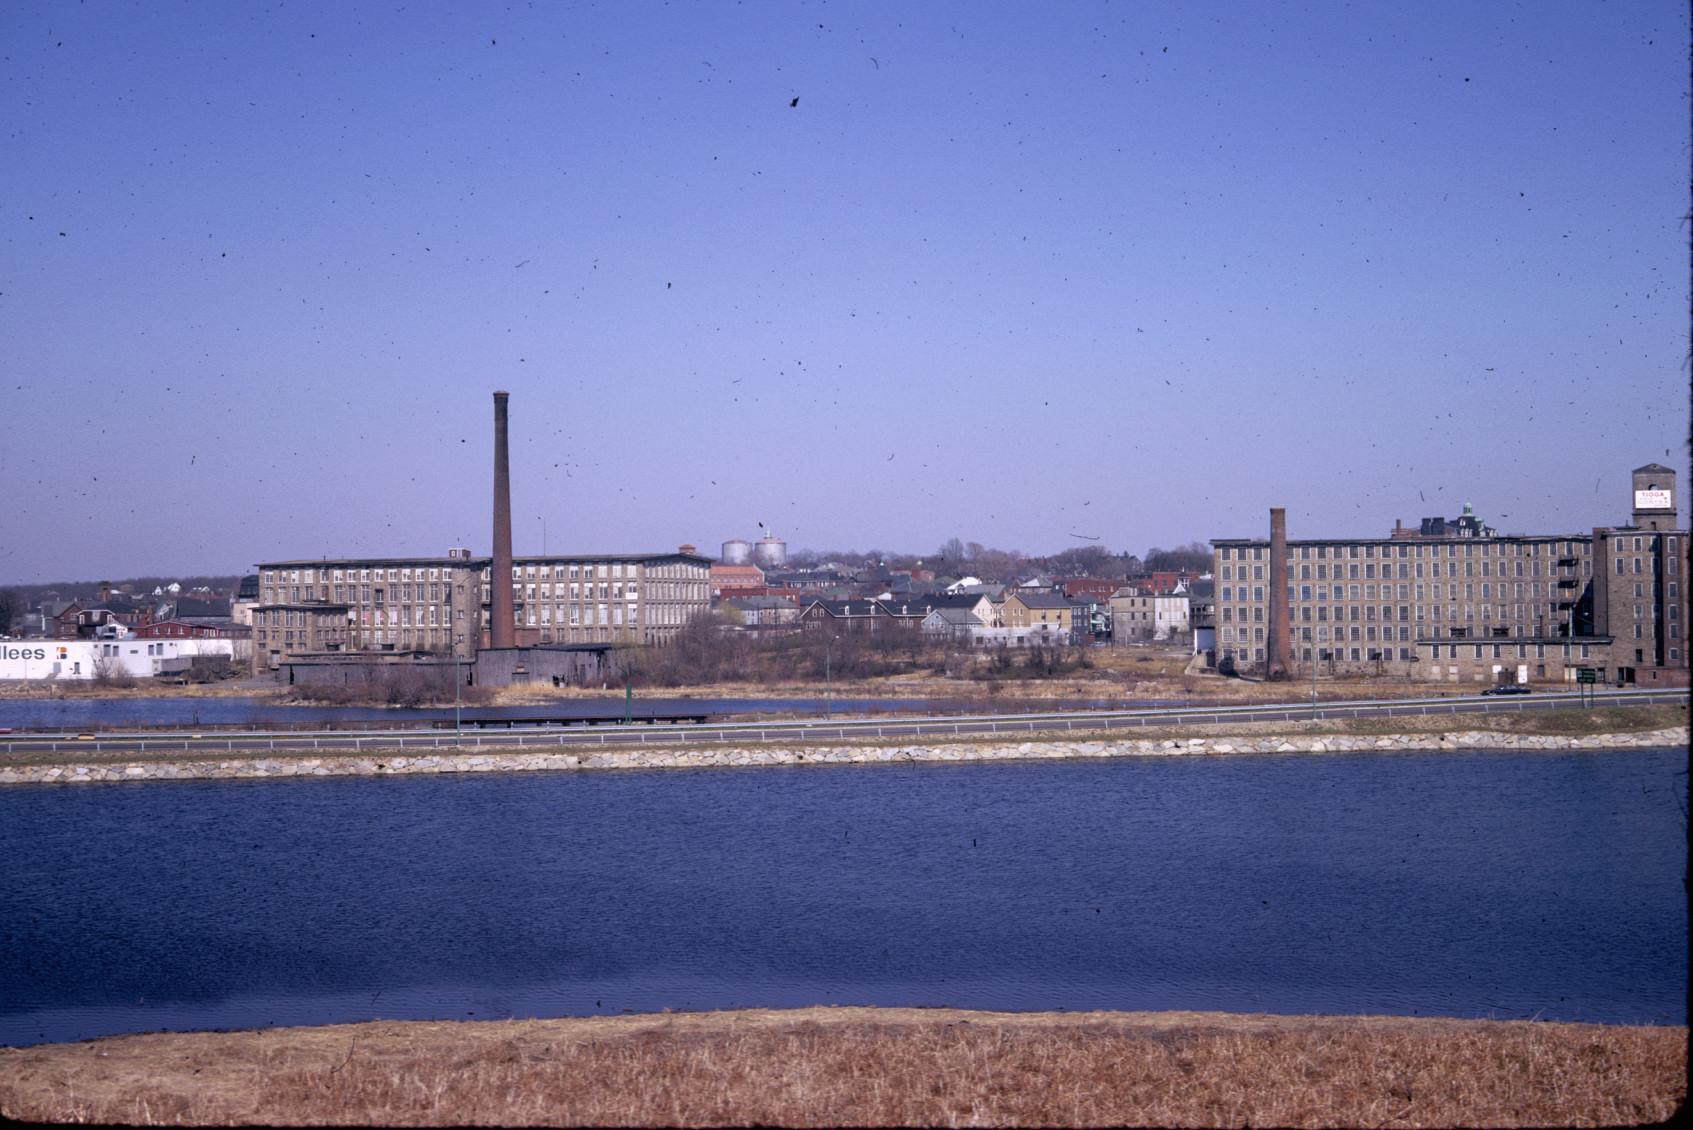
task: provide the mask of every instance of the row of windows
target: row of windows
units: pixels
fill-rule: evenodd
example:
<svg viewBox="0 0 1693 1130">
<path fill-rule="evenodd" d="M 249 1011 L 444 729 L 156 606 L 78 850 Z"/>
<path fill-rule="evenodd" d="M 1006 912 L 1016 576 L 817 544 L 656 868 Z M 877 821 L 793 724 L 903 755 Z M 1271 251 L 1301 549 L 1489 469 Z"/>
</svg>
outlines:
<svg viewBox="0 0 1693 1130">
<path fill-rule="evenodd" d="M 1259 627 L 1234 629 L 1228 626 L 1221 626 L 1218 630 L 1220 642 L 1255 640 L 1262 642 L 1265 638 L 1265 628 Z M 1397 636 L 1393 627 L 1384 625 L 1379 631 L 1379 639 L 1383 641 L 1396 639 L 1408 641 L 1415 639 L 1411 627 L 1407 625 L 1397 628 Z M 1378 629 L 1373 625 L 1351 626 L 1349 639 L 1371 641 L 1378 640 Z M 1309 641 L 1313 639 L 1311 628 L 1295 629 L 1295 637 Z"/>
<path fill-rule="evenodd" d="M 316 585 L 277 585 L 263 590 L 262 603 L 299 602 L 305 600 L 385 604 L 451 600 L 451 585 L 400 583 L 391 588 L 377 587 L 368 584 L 332 585 L 325 583 Z M 648 583 L 648 592 L 655 599 L 661 598 L 705 600 L 705 585 L 658 581 Z M 514 584 L 514 598 L 521 600 L 566 598 L 566 583 Z M 639 581 L 599 581 L 597 594 L 601 599 L 634 600 L 641 594 Z M 596 594 L 594 582 L 568 582 L 569 599 L 593 598 Z"/>
<path fill-rule="evenodd" d="M 1377 578 L 1376 564 L 1367 562 L 1362 565 L 1351 563 L 1344 566 L 1336 562 L 1332 571 L 1322 562 L 1314 567 L 1305 563 L 1297 567 L 1296 578 L 1300 580 L 1322 580 L 1333 579 L 1368 580 Z M 1392 564 L 1383 564 L 1379 573 L 1382 579 L 1424 579 L 1426 570 L 1429 577 L 1459 577 L 1458 561 L 1447 561 L 1443 575 L 1440 562 L 1410 562 L 1398 563 L 1396 572 Z M 1509 563 L 1500 561 L 1497 576 L 1508 577 L 1507 565 L 1513 565 L 1515 577 L 1542 577 L 1541 563 L 1537 560 L 1526 562 L 1520 560 Z M 1474 561 L 1464 561 L 1461 575 L 1465 577 L 1489 577 L 1494 575 L 1491 561 L 1482 561 L 1478 572 Z M 1248 566 L 1222 565 L 1219 580 L 1248 580 Z M 1547 566 L 1545 576 L 1566 576 L 1561 570 L 1566 567 L 1572 570 L 1568 576 L 1574 576 L 1574 561 L 1568 566 Z M 1265 565 L 1252 565 L 1250 579 L 1265 580 Z M 1582 561 L 1581 576 L 1592 576 L 1592 561 Z M 1623 572 L 1620 558 L 1618 572 Z"/>
<path fill-rule="evenodd" d="M 538 605 L 527 609 L 527 625 L 550 626 L 554 623 L 576 625 L 639 625 L 642 619 L 639 607 L 619 604 Z M 352 623 L 383 630 L 394 627 L 415 628 L 449 627 L 451 620 L 450 611 L 431 607 L 408 608 L 394 607 L 358 610 L 353 616 Z M 280 609 L 255 612 L 255 624 L 263 628 L 305 628 L 309 623 L 307 611 Z M 657 606 L 649 615 L 653 622 L 670 625 L 685 623 L 691 610 L 678 606 Z M 319 625 L 325 630 L 338 625 L 326 622 Z M 458 619 L 464 620 L 464 611 L 459 610 Z M 306 633 L 302 631 L 299 636 L 304 640 Z"/>
<path fill-rule="evenodd" d="M 451 580 L 455 571 L 452 567 L 397 566 L 348 568 L 317 567 L 261 570 L 261 581 L 266 584 L 311 584 L 319 582 L 398 582 Z M 641 575 L 641 566 L 635 562 L 600 562 L 545 565 L 512 565 L 513 580 L 541 580 L 635 578 Z M 707 570 L 695 565 L 672 564 L 646 567 L 646 576 L 704 578 Z M 484 566 L 482 576 L 485 581 L 490 577 L 490 569 Z"/>
<path fill-rule="evenodd" d="M 639 566 L 635 563 L 611 562 L 601 563 L 540 565 L 512 565 L 512 577 L 514 581 L 535 580 L 597 579 L 638 577 Z M 491 579 L 491 569 L 485 566 L 482 571 L 482 578 L 485 583 Z M 649 569 L 649 573 L 660 572 L 656 569 Z"/>
<path fill-rule="evenodd" d="M 1655 575 L 1659 572 L 1659 562 L 1657 557 L 1644 558 L 1639 556 L 1628 558 L 1619 556 L 1615 559 L 1616 573 L 1622 575 L 1629 571 L 1628 564 L 1632 562 L 1632 573 L 1639 574 L 1650 572 Z M 1669 575 L 1678 575 L 1678 558 L 1668 556 L 1666 570 Z"/>
<path fill-rule="evenodd" d="M 549 627 L 554 624 L 584 625 L 637 626 L 642 622 L 639 607 L 600 603 L 562 606 L 558 605 L 543 605 L 527 609 L 527 625 Z"/>
<path fill-rule="evenodd" d="M 421 581 L 451 580 L 452 569 L 439 567 L 341 568 L 321 567 L 284 570 L 262 570 L 261 579 L 264 584 L 311 584 L 320 582 Z"/>
<path fill-rule="evenodd" d="M 1486 649 L 1491 647 L 1491 659 L 1510 658 L 1506 650 L 1514 646 L 1516 659 L 1527 659 L 1527 645 L 1431 644 L 1429 658 L 1439 660 L 1444 646 L 1447 658 L 1458 659 L 1462 650 L 1463 657 L 1481 660 L 1487 658 Z M 1373 649 L 1349 648 L 1350 661 L 1393 660 L 1393 648 Z M 1220 656 L 1245 661 L 1264 661 L 1264 648 L 1223 647 Z M 1347 658 L 1348 648 L 1316 648 L 1318 659 L 1340 661 Z M 1667 661 L 1673 665 L 1679 662 L 1682 654 L 1677 646 L 1667 649 Z M 1415 660 L 1414 649 L 1402 647 L 1398 649 L 1398 658 L 1403 661 Z M 1577 658 L 1570 645 L 1562 645 L 1562 657 L 1566 662 Z M 1590 645 L 1579 645 L 1579 660 L 1592 659 Z M 1546 659 L 1546 644 L 1535 644 L 1535 659 Z M 1313 659 L 1313 648 L 1303 648 L 1300 656 L 1308 663 Z M 1643 651 L 1635 649 L 1636 662 L 1644 662 L 1646 657 Z"/>
<path fill-rule="evenodd" d="M 1455 557 L 1460 556 L 1458 542 L 1444 542 L 1435 544 L 1392 544 L 1368 543 L 1290 547 L 1289 564 L 1296 560 L 1350 559 Z M 1591 553 L 1591 539 L 1567 539 L 1542 542 L 1498 542 L 1489 540 L 1463 543 L 1463 557 L 1502 557 L 1575 556 Z M 1219 561 L 1264 561 L 1270 546 L 1261 544 L 1252 546 L 1219 546 L 1216 550 Z M 1676 538 L 1668 537 L 1665 548 L 1672 554 L 1676 547 Z M 1634 537 L 1634 550 L 1641 550 L 1643 538 Z"/>
<path fill-rule="evenodd" d="M 1393 661 L 1395 651 L 1391 648 L 1351 648 L 1350 653 L 1351 661 L 1358 662 Z M 1222 656 L 1244 662 L 1256 661 L 1261 663 L 1265 657 L 1264 648 L 1222 648 Z M 1398 648 L 1398 660 L 1407 662 L 1416 660 L 1415 651 L 1410 648 Z M 1345 658 L 1342 656 L 1330 656 L 1325 649 L 1319 649 L 1322 658 Z M 1312 649 L 1304 649 L 1304 660 L 1311 661 Z"/>
<path fill-rule="evenodd" d="M 1493 620 L 1526 622 L 1531 618 L 1555 622 L 1567 621 L 1574 610 L 1555 603 L 1547 604 L 1483 605 L 1466 604 L 1398 605 L 1398 621 L 1459 620 L 1473 621 L 1478 618 L 1485 623 Z M 1289 621 L 1320 622 L 1352 620 L 1375 621 L 1378 605 L 1351 605 L 1317 606 L 1302 605 L 1289 610 Z M 1265 622 L 1268 618 L 1262 604 L 1250 606 L 1221 606 L 1220 621 Z M 1395 620 L 1394 605 L 1380 605 L 1380 620 Z M 1670 606 L 1670 619 L 1679 619 L 1679 608 Z"/>
<path fill-rule="evenodd" d="M 567 596 L 566 584 L 560 583 L 555 587 L 549 583 L 543 583 L 538 586 L 534 584 L 520 586 L 514 585 L 514 598 L 533 602 L 538 596 L 543 600 L 551 600 L 555 595 L 562 600 Z M 631 580 L 626 587 L 623 582 L 602 582 L 598 584 L 597 596 L 602 599 L 637 600 L 639 593 L 639 584 Z M 568 583 L 568 599 L 595 598 L 595 583 Z"/>
<path fill-rule="evenodd" d="M 1440 599 L 1443 595 L 1452 600 L 1458 599 L 1461 593 L 1465 600 L 1474 600 L 1478 594 L 1475 582 L 1456 583 L 1446 583 L 1444 594 L 1440 583 L 1431 585 L 1402 583 L 1395 585 L 1356 584 L 1328 586 L 1290 585 L 1286 591 L 1289 604 L 1316 602 L 1321 603 L 1367 600 L 1386 599 L 1393 599 L 1396 592 L 1400 600 Z M 1508 582 L 1498 582 L 1497 594 L 1501 599 L 1512 597 L 1520 601 L 1526 597 L 1556 596 L 1561 600 L 1576 599 L 1577 586 L 1554 586 L 1548 582 Z M 1265 590 L 1262 586 L 1225 586 L 1220 587 L 1219 600 L 1224 603 L 1235 601 L 1263 602 Z M 1493 582 L 1480 582 L 1479 595 L 1482 600 L 1491 600 L 1496 593 Z M 1673 598 L 1678 595 L 1677 583 L 1670 582 L 1668 595 Z M 1635 584 L 1635 596 L 1645 595 L 1643 585 Z"/>
</svg>

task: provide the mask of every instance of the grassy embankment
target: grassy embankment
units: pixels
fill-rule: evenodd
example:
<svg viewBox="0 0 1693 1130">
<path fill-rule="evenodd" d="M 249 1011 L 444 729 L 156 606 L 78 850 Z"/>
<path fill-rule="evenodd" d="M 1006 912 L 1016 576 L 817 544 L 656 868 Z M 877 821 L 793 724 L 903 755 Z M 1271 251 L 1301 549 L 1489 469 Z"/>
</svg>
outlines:
<svg viewBox="0 0 1693 1130">
<path fill-rule="evenodd" d="M 1563 1126 L 1648 1124 L 1668 1120 L 1686 1100 L 1687 1029 L 1476 1020 L 1251 1016 L 1191 1013 L 995 1014 L 947 1010 L 815 1009 L 470 1023 L 386 1022 L 309 1029 L 130 1036 L 83 1043 L 0 1051 L 0 1114 L 19 1120 L 181 1124 L 546 1125 L 696 1126 L 749 1125 Z"/>
<path fill-rule="evenodd" d="M 1119 701 L 1126 699 L 1160 699 L 1241 704 L 1306 698 L 1311 684 L 1297 680 L 1272 683 L 1187 671 L 1192 657 L 1184 649 L 1137 647 L 1086 649 L 1087 667 L 1075 667 L 1047 676 L 1018 667 L 998 676 L 979 662 L 963 673 L 948 673 L 933 666 L 911 665 L 910 669 L 870 676 L 844 677 L 837 671 L 828 686 L 835 698 L 917 698 L 977 701 L 986 706 L 1029 700 L 1056 699 Z M 732 679 L 661 686 L 636 683 L 636 697 L 743 698 L 822 698 L 827 687 L 820 673 L 774 669 L 758 680 Z M 1318 690 L 1323 700 L 1473 694 L 1482 688 L 1480 684 L 1439 684 L 1395 677 L 1348 676 L 1319 679 Z M 576 697 L 599 697 L 622 690 L 620 682 L 600 688 L 507 687 L 495 693 L 500 705 L 536 704 Z"/>
<path fill-rule="evenodd" d="M 936 661 L 891 659 L 884 664 L 892 670 L 875 675 L 843 675 L 837 666 L 828 682 L 801 663 L 787 667 L 770 663 L 758 678 L 727 678 L 659 684 L 637 679 L 636 698 L 822 698 L 827 692 L 837 699 L 940 699 L 979 702 L 985 708 L 1002 709 L 1049 699 L 1099 700 L 1156 699 L 1227 704 L 1303 700 L 1310 692 L 1310 682 L 1268 683 L 1186 671 L 1192 657 L 1180 648 L 1146 647 L 1077 650 L 1087 663 L 1046 675 L 1017 666 L 996 674 L 978 655 L 962 673 Z M 103 686 L 93 682 L 0 682 L 0 698 L 46 698 L 254 697 L 285 702 L 310 702 L 303 690 L 281 686 L 267 677 L 183 686 L 138 680 L 131 687 Z M 1475 694 L 1481 684 L 1446 684 L 1391 677 L 1350 676 L 1320 679 L 1317 688 L 1323 701 Z M 535 705 L 571 699 L 622 694 L 623 683 L 612 680 L 592 687 L 513 686 L 493 691 L 489 705 Z M 370 695 L 370 705 L 386 704 L 381 694 Z M 450 689 L 435 704 L 452 705 Z"/>
<path fill-rule="evenodd" d="M 1515 735 L 1577 737 L 1650 732 L 1687 726 L 1687 710 L 1674 706 L 1650 705 L 1480 714 L 1464 714 L 1292 722 L 1238 723 L 1103 731 L 1053 730 L 992 736 L 972 735 L 877 739 L 874 735 L 799 744 L 799 748 L 944 744 L 950 746 L 1122 740 L 1166 741 L 1200 737 L 1343 736 L 1367 737 L 1452 734 L 1478 730 Z M 208 760 L 259 760 L 276 756 L 308 756 L 321 759 L 364 758 L 401 751 L 401 747 L 365 746 L 361 751 L 208 751 L 201 753 L 120 748 L 94 749 L 91 744 L 53 752 L 0 753 L 0 766 L 131 764 Z M 639 729 L 620 742 L 616 731 L 606 731 L 607 742 L 593 746 L 594 750 L 636 747 L 650 751 L 691 748 L 685 737 L 669 742 L 639 742 Z M 476 734 L 474 747 L 467 738 L 463 750 L 487 754 L 520 748 L 501 745 L 499 730 Z M 762 744 L 751 736 L 734 741 L 740 747 L 796 748 L 796 742 L 775 738 Z M 435 747 L 439 752 L 452 753 L 451 744 Z M 421 749 L 412 745 L 404 751 L 416 755 Z M 532 753 L 542 747 L 527 746 Z"/>
</svg>

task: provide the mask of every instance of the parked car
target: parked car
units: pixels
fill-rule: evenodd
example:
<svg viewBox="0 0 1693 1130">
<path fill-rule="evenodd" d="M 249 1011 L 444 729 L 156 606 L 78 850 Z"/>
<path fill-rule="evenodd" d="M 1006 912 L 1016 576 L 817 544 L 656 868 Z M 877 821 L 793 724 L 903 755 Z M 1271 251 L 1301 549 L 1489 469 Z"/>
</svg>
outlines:
<svg viewBox="0 0 1693 1130">
<path fill-rule="evenodd" d="M 1488 695 L 1511 695 L 1531 693 L 1532 688 L 1525 684 L 1508 683 L 1498 685 L 1485 689 L 1481 694 Z"/>
</svg>

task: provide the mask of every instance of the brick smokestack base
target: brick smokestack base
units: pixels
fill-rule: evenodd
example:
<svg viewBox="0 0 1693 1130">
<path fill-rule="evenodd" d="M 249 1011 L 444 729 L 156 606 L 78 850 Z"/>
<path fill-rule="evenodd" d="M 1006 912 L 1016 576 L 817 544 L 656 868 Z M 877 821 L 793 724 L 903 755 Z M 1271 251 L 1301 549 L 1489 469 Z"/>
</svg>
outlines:
<svg viewBox="0 0 1693 1130">
<path fill-rule="evenodd" d="M 494 648 L 511 648 L 515 646 L 512 582 L 512 538 L 507 411 L 508 391 L 495 391 L 494 397 L 494 485 L 491 571 L 490 646 Z"/>
<path fill-rule="evenodd" d="M 1270 619 L 1266 674 L 1270 679 L 1288 676 L 1291 656 L 1290 619 L 1287 596 L 1287 554 L 1285 508 L 1270 508 L 1270 536 L 1269 591 Z"/>
</svg>

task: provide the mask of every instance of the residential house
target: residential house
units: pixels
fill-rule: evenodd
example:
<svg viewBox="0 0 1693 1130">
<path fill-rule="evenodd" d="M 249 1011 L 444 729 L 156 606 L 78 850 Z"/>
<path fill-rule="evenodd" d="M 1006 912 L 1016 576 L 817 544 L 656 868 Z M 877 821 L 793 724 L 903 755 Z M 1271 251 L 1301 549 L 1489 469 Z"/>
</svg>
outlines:
<svg viewBox="0 0 1693 1130">
<path fill-rule="evenodd" d="M 1207 573 L 1189 584 L 1189 624 L 1192 635 L 1193 654 L 1206 654 L 1208 665 L 1215 665 L 1215 584 L 1213 576 Z"/>
<path fill-rule="evenodd" d="M 1129 583 L 1142 590 L 1157 594 L 1168 594 L 1174 591 L 1180 586 L 1184 586 L 1191 580 L 1193 575 L 1184 570 L 1178 571 L 1158 571 L 1148 574 L 1131 578 Z"/>
<path fill-rule="evenodd" d="M 873 599 L 851 599 L 839 600 L 818 598 L 811 601 L 801 610 L 798 621 L 806 630 L 822 630 L 834 632 L 882 630 L 893 627 L 893 619 L 887 608 L 880 602 Z"/>
<path fill-rule="evenodd" d="M 1091 595 L 1070 598 L 1072 633 L 1077 643 L 1087 643 L 1108 638 L 1111 630 L 1109 599 Z"/>
<path fill-rule="evenodd" d="M 1176 591 L 1160 593 L 1135 586 L 1125 586 L 1112 596 L 1110 603 L 1113 641 L 1120 645 L 1170 640 L 1173 635 L 1187 633 L 1190 623 L 1190 604 L 1188 594 L 1178 585 Z"/>
<path fill-rule="evenodd" d="M 779 596 L 761 595 L 736 596 L 723 598 L 720 607 L 733 610 L 740 616 L 743 627 L 759 629 L 792 626 L 798 621 L 801 609 L 794 600 Z"/>
<path fill-rule="evenodd" d="M 961 607 L 936 607 L 925 616 L 920 627 L 925 637 L 971 643 L 975 642 L 976 633 L 987 626 L 969 609 Z"/>
<path fill-rule="evenodd" d="M 1068 599 L 1056 592 L 1020 588 L 1007 592 L 1000 608 L 1001 623 L 1007 628 L 1033 628 L 1068 641 L 1073 630 L 1072 607 Z"/>
<path fill-rule="evenodd" d="M 995 626 L 997 622 L 997 608 L 987 595 L 979 593 L 930 593 L 904 599 L 896 602 L 914 608 L 921 609 L 925 615 L 936 608 L 966 609 L 984 626 Z M 890 597 L 885 603 L 895 601 Z"/>
<path fill-rule="evenodd" d="M 922 621 L 921 629 L 927 638 L 963 642 L 979 647 L 997 646 L 1014 648 L 1068 642 L 1068 637 L 1037 627 L 1010 627 L 985 625 L 965 608 L 935 608 Z"/>
<path fill-rule="evenodd" d="M 1085 577 L 1067 579 L 1062 584 L 1062 593 L 1072 599 L 1088 597 L 1099 603 L 1106 603 L 1121 585 L 1120 581 L 1101 578 Z"/>
</svg>

